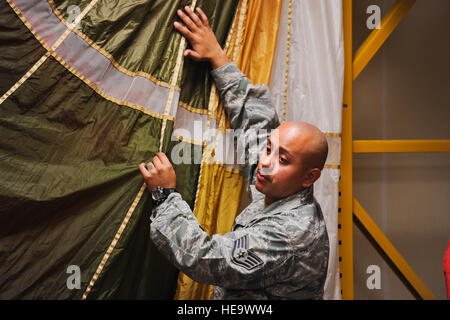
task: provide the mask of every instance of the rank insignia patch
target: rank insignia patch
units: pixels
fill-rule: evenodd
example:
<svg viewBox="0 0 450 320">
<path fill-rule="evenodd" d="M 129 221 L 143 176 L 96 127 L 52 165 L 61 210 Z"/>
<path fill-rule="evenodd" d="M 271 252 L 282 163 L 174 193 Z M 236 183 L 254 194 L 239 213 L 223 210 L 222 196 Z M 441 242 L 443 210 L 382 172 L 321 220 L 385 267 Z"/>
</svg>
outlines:
<svg viewBox="0 0 450 320">
<path fill-rule="evenodd" d="M 244 236 L 234 241 L 234 245 L 232 253 L 232 262 L 238 265 L 243 267 L 248 270 L 254 269 L 256 267 L 264 263 L 262 260 L 248 249 L 248 236 L 244 234 Z"/>
</svg>

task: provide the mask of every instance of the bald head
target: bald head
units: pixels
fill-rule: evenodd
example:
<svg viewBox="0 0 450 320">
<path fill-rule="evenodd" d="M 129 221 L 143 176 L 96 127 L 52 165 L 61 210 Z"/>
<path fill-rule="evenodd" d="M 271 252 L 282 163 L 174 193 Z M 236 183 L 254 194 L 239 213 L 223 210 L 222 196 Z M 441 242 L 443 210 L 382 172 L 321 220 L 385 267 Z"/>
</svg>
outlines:
<svg viewBox="0 0 450 320">
<path fill-rule="evenodd" d="M 276 129 L 279 129 L 280 135 L 285 135 L 290 139 L 292 139 L 294 148 L 297 153 L 301 154 L 304 165 L 308 168 L 316 168 L 323 169 L 328 153 L 328 144 L 325 135 L 314 125 L 304 122 L 291 121 L 282 124 Z"/>
<path fill-rule="evenodd" d="M 260 158 L 258 163 L 256 181 L 255 185 L 256 189 L 266 195 L 266 204 L 269 204 L 276 200 L 281 199 L 312 186 L 319 178 L 327 157 L 328 151 L 328 146 L 326 137 L 318 128 L 310 124 L 303 122 L 288 122 L 281 125 L 271 133 L 267 140 L 266 150 L 260 154 Z"/>
</svg>

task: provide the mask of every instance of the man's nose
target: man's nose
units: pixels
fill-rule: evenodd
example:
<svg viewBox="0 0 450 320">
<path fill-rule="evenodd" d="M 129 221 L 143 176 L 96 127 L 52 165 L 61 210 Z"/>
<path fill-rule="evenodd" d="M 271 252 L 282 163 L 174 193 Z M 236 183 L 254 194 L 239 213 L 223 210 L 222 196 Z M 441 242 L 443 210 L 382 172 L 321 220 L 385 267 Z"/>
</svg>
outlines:
<svg viewBox="0 0 450 320">
<path fill-rule="evenodd" d="M 264 155 L 260 158 L 261 164 L 261 174 L 265 175 L 269 175 L 273 173 L 272 172 L 274 168 L 274 162 L 273 155 Z"/>
<path fill-rule="evenodd" d="M 270 167 L 271 163 L 270 158 L 269 156 L 262 156 L 260 160 L 261 162 L 261 166 L 264 167 Z"/>
<path fill-rule="evenodd" d="M 260 157 L 261 165 L 264 167 L 268 168 L 272 166 L 273 159 L 272 154 L 264 154 Z"/>
</svg>

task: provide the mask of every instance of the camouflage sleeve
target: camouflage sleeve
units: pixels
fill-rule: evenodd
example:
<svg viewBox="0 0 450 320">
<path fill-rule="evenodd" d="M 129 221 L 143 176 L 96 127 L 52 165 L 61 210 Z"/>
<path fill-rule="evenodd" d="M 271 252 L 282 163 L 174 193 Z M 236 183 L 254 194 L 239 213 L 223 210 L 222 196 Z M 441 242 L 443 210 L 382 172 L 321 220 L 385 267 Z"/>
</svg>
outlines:
<svg viewBox="0 0 450 320">
<path fill-rule="evenodd" d="M 265 85 L 253 85 L 237 67 L 231 62 L 221 67 L 213 70 L 212 69 L 211 74 L 213 78 L 220 95 L 223 106 L 227 113 L 232 129 L 237 130 L 243 130 L 242 134 L 236 142 L 236 150 L 245 150 L 244 157 L 244 174 L 251 183 L 254 179 L 254 170 L 258 161 L 259 155 L 265 148 L 267 138 L 270 133 L 269 130 L 274 129 L 279 125 L 279 120 L 275 109 L 273 105 L 268 87 Z"/>
<path fill-rule="evenodd" d="M 180 270 L 194 280 L 201 283 L 207 283 L 229 289 L 254 289 L 266 287 L 289 277 L 293 270 L 294 257 L 290 240 L 284 231 L 282 226 L 274 222 L 268 221 L 257 226 L 228 233 L 224 235 L 216 234 L 211 237 L 202 229 L 188 205 L 178 193 L 172 193 L 167 200 L 153 211 L 150 234 L 152 240 L 159 251 L 167 257 Z"/>
</svg>

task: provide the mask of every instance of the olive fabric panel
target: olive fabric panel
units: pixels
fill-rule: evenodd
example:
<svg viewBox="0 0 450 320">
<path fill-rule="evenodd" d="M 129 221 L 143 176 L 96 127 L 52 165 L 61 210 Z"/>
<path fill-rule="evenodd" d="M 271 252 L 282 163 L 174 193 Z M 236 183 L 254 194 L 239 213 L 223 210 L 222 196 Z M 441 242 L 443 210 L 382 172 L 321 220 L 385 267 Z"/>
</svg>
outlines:
<svg viewBox="0 0 450 320">
<path fill-rule="evenodd" d="M 100 10 L 91 10 L 80 23 L 80 32 L 108 55 L 122 67 L 131 72 L 143 72 L 156 81 L 160 81 L 168 85 L 176 65 L 176 55 L 179 44 L 179 36 L 173 27 L 173 23 L 179 19 L 175 10 L 191 5 L 191 1 L 181 0 L 142 0 L 138 1 L 107 1 L 103 3 Z M 198 63 L 186 59 L 184 63 L 184 67 L 179 84 L 181 88 L 181 101 L 195 108 L 207 109 L 211 82 L 208 76 L 211 67 L 206 63 Z M 219 1 L 201 0 L 196 3 L 196 7 L 201 7 L 207 15 L 211 26 L 214 31 L 219 42 L 224 45 L 238 2 L 237 0 Z M 55 10 L 60 18 L 69 21 L 73 20 L 73 1 L 65 0 L 51 0 Z M 76 4 L 81 12 L 89 1 L 83 0 Z"/>
<path fill-rule="evenodd" d="M 66 285 L 68 265 L 80 266 L 82 279 L 81 288 L 86 287 L 143 182 L 137 167 L 140 162 L 150 158 L 157 152 L 162 120 L 152 118 L 136 110 L 109 102 L 98 95 L 50 57 L 20 88 L 1 105 L 0 112 L 0 240 L 0 298 L 46 299 L 81 298 L 82 290 L 69 290 Z M 93 290 L 89 298 L 110 298 L 121 295 L 120 286 L 130 274 L 115 256 L 133 257 L 129 264 L 140 266 L 133 272 L 134 277 L 145 276 L 145 290 L 126 292 L 125 298 L 172 297 L 177 272 L 153 247 L 148 238 L 148 213 L 152 206 L 145 195 L 120 240 L 103 273 L 118 284 L 107 281 L 108 290 Z M 153 270 L 152 277 L 147 277 L 148 270 Z M 140 254 L 133 254 L 138 249 Z"/>
<path fill-rule="evenodd" d="M 0 105 L 0 299 L 172 299 L 175 293 L 178 272 L 154 247 L 149 237 L 149 220 L 152 204 L 138 168 L 139 163 L 150 161 L 160 149 L 170 156 L 173 150 L 191 150 L 191 162 L 173 165 L 177 175 L 177 189 L 193 209 L 201 165 L 193 157 L 202 157 L 203 148 L 185 141 L 181 142 L 172 135 L 176 110 L 180 96 L 196 108 L 206 108 L 211 84 L 207 77 L 210 67 L 205 64 L 196 64 L 177 56 L 181 37 L 173 28 L 177 8 L 191 4 L 187 1 L 80 1 L 76 4 L 81 12 L 93 4 L 81 21 L 80 28 L 65 34 L 57 48 L 48 54 L 46 48 L 55 45 L 69 25 L 64 19 L 71 19 L 70 1 L 8 0 L 0 3 L 0 87 L 2 98 Z M 220 41 L 224 42 L 230 27 L 237 1 L 218 0 L 198 2 L 207 12 Z M 128 95 L 148 87 L 145 81 L 152 81 L 152 99 L 145 108 L 132 102 Z M 71 287 L 73 265 L 80 269 L 80 287 Z M 181 67 L 175 87 L 168 85 L 177 66 Z M 130 88 L 122 82 L 112 87 L 109 83 L 132 76 Z M 94 70 L 86 67 L 90 56 L 100 62 Z M 46 58 L 40 66 L 35 64 L 45 54 Z M 114 95 L 121 90 L 128 93 L 122 97 Z M 97 53 L 112 63 L 104 64 Z M 10 95 L 2 95 L 14 86 Z M 167 107 L 163 115 L 160 105 Z M 151 108 L 158 102 L 158 111 Z"/>
<path fill-rule="evenodd" d="M 0 96 L 4 94 L 13 85 L 18 81 L 45 52 L 45 50 L 14 13 L 10 6 L 4 1 L 0 1 L 0 8 L 0 40 Z"/>
</svg>

